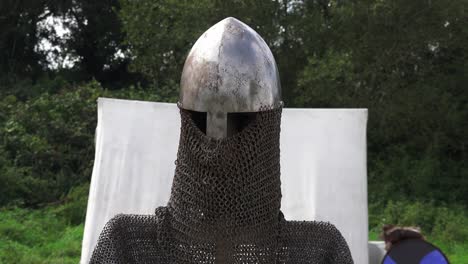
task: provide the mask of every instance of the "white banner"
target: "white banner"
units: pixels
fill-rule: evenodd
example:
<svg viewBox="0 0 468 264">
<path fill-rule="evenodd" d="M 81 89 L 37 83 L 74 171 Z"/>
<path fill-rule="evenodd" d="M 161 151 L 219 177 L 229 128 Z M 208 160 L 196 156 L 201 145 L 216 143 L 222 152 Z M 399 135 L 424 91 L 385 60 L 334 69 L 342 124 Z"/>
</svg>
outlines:
<svg viewBox="0 0 468 264">
<path fill-rule="evenodd" d="M 336 225 L 348 242 L 355 263 L 368 264 L 368 224 L 367 201 L 366 142 L 367 109 L 288 109 L 283 111 L 281 130 L 281 176 L 283 197 L 282 210 L 287 220 L 313 220 L 328 221 Z M 81 263 L 87 263 L 95 246 L 100 233 L 106 222 L 118 213 L 152 214 L 156 207 L 166 205 L 170 194 L 180 131 L 180 119 L 178 107 L 174 104 L 99 98 L 98 103 L 98 123 L 96 133 L 96 150 L 87 211 L 81 259 Z"/>
</svg>

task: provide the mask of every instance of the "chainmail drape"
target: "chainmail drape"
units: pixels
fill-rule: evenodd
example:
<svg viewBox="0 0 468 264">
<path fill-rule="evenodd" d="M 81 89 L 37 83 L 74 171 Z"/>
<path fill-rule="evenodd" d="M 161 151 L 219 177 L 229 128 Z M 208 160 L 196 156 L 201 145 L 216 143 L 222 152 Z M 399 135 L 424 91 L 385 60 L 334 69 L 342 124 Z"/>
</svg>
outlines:
<svg viewBox="0 0 468 264">
<path fill-rule="evenodd" d="M 306 222 L 286 221 L 280 210 L 281 199 L 279 138 L 280 134 L 281 108 L 270 110 L 266 109 L 258 113 L 255 120 L 240 132 L 231 137 L 218 140 L 210 138 L 200 131 L 191 118 L 189 113 L 181 108 L 181 133 L 175 173 L 170 200 L 167 207 L 159 207 L 154 215 L 119 215 L 110 220 L 104 228 L 92 256 L 91 263 L 241 263 L 332 263 L 347 264 L 353 262 L 347 245 L 340 233 L 332 224 L 320 222 Z"/>
</svg>

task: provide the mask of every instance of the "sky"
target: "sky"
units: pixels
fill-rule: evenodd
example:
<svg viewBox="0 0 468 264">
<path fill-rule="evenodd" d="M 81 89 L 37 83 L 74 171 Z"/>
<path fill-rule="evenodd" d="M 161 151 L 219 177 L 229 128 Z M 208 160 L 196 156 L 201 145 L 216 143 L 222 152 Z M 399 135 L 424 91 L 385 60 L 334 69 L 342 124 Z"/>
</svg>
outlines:
<svg viewBox="0 0 468 264">
<path fill-rule="evenodd" d="M 54 45 L 49 38 L 45 37 L 40 40 L 35 49 L 40 52 L 46 52 L 47 54 L 46 59 L 48 64 L 47 67 L 51 69 L 68 68 L 72 68 L 79 58 L 78 58 L 69 52 L 65 52 L 59 45 Z M 70 25 L 74 25 L 72 17 L 62 17 L 50 15 L 44 20 L 40 21 L 37 25 L 39 30 L 44 29 L 50 32 L 55 32 L 56 36 L 60 38 L 62 42 L 66 41 L 70 38 L 71 30 L 66 25 L 65 27 L 65 22 Z"/>
</svg>

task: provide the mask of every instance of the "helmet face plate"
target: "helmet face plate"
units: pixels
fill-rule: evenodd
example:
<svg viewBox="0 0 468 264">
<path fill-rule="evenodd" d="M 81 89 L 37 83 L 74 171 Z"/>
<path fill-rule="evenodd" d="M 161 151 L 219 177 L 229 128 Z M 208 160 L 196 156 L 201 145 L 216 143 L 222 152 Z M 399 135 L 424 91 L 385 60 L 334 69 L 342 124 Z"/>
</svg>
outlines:
<svg viewBox="0 0 468 264">
<path fill-rule="evenodd" d="M 207 112 L 207 124 L 206 131 L 207 135 L 216 138 L 222 138 L 227 136 L 227 113 L 252 112 L 258 112 L 265 108 L 275 108 L 281 104 L 281 90 L 279 76 L 275 60 L 267 44 L 254 30 L 242 22 L 234 18 L 226 18 L 208 29 L 196 42 L 192 48 L 186 60 L 181 79 L 181 86 L 179 104 L 181 108 L 199 112 Z"/>
</svg>

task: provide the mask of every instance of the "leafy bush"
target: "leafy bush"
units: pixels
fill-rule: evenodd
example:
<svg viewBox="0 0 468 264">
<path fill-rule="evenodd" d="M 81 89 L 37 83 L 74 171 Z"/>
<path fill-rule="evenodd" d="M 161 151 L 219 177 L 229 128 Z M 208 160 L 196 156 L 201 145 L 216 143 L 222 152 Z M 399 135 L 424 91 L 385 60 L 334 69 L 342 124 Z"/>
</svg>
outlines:
<svg viewBox="0 0 468 264">
<path fill-rule="evenodd" d="M 39 210 L 32 210 L 16 208 L 8 210 L 2 209 L 0 212 L 0 263 L 16 263 L 20 264 L 33 263 L 43 264 L 50 263 L 78 263 L 80 255 L 83 232 L 83 224 L 72 226 L 66 225 L 65 221 L 56 215 L 51 208 Z"/>
<path fill-rule="evenodd" d="M 25 102 L 16 101 L 13 97 L 3 101 L 2 108 L 6 110 L 7 114 L 0 129 L 0 134 L 3 140 L 0 149 L 4 161 L 0 169 L 0 181 L 7 180 L 9 184 L 0 188 L 9 188 L 5 191 L 10 197 L 3 197 L 2 204 L 12 201 L 31 206 L 54 201 L 73 186 L 88 181 L 91 173 L 94 150 L 93 142 L 96 119 L 96 100 L 98 96 L 104 93 L 103 89 L 95 82 L 68 90 L 63 90 L 57 94 L 44 93 L 37 97 Z"/>
<path fill-rule="evenodd" d="M 137 86 L 117 91 L 108 91 L 102 88 L 98 82 L 94 81 L 79 86 L 65 85 L 63 89 L 54 88 L 56 92 L 44 92 L 36 97 L 30 98 L 26 101 L 20 101 L 13 95 L 6 96 L 0 102 L 0 181 L 5 184 L 0 185 L 0 206 L 10 204 L 29 206 L 38 206 L 57 201 L 69 192 L 73 187 L 89 182 L 94 158 L 94 136 L 97 119 L 96 103 L 97 97 L 108 97 L 160 101 L 174 101 L 174 96 L 167 92 L 172 89 L 162 87 L 157 93 L 154 88 L 145 90 Z M 77 223 L 79 216 L 72 216 L 70 221 Z"/>
<path fill-rule="evenodd" d="M 85 184 L 74 188 L 63 199 L 64 203 L 34 210 L 14 207 L 0 209 L 0 263 L 78 263 L 81 251 L 83 232 L 83 225 L 86 208 L 89 185 Z"/>
<path fill-rule="evenodd" d="M 67 225 L 78 225 L 84 222 L 85 219 L 88 200 L 89 188 L 89 183 L 86 183 L 79 186 L 73 187 L 68 194 L 63 200 L 64 204 L 59 207 L 54 211 L 58 216 L 64 220 Z"/>
<path fill-rule="evenodd" d="M 294 107 L 369 108 L 368 136 L 370 200 L 397 197 L 411 199 L 431 199 L 448 202 L 468 201 L 468 174 L 466 145 L 468 141 L 468 109 L 467 105 L 468 91 L 465 87 L 468 82 L 468 73 L 465 67 L 468 49 L 455 39 L 450 37 L 451 31 L 458 32 L 463 26 L 459 23 L 444 27 L 438 26 L 447 21 L 446 14 L 465 16 L 458 8 L 439 2 L 434 5 L 420 1 L 404 2 L 369 1 L 371 2 L 337 5 L 328 11 L 335 13 L 323 24 L 332 30 L 323 35 L 325 46 L 316 50 L 310 39 L 304 37 L 304 48 L 313 51 L 307 55 L 307 63 L 300 70 L 296 86 L 294 86 Z M 317 33 L 321 27 L 310 27 L 311 34 Z M 432 43 L 437 43 L 434 49 L 429 48 Z M 421 11 L 420 6 L 428 7 Z"/>
</svg>

